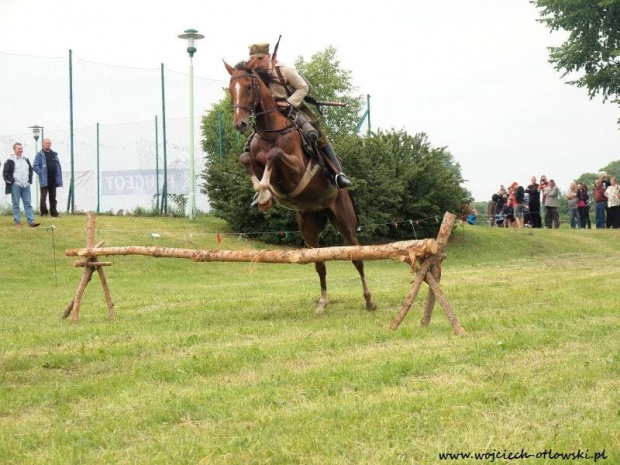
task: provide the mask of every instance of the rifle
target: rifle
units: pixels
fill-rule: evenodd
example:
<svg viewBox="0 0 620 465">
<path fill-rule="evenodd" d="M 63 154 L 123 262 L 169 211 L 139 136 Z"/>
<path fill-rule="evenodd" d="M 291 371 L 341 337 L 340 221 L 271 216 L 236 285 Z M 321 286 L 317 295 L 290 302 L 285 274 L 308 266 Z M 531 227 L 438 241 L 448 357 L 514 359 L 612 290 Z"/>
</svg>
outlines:
<svg viewBox="0 0 620 465">
<path fill-rule="evenodd" d="M 325 101 L 318 101 L 313 97 L 307 95 L 304 97 L 304 101 L 309 103 L 318 107 L 321 106 L 330 106 L 343 107 L 347 106 L 347 103 L 343 102 Z"/>
<path fill-rule="evenodd" d="M 346 107 L 348 103 L 344 102 L 324 101 L 323 101 L 316 101 L 316 105 L 323 106 L 327 106 Z"/>
<path fill-rule="evenodd" d="M 272 68 L 275 68 L 276 59 L 279 46 L 282 35 L 280 34 L 276 44 L 273 51 L 271 59 L 272 64 Z"/>
</svg>

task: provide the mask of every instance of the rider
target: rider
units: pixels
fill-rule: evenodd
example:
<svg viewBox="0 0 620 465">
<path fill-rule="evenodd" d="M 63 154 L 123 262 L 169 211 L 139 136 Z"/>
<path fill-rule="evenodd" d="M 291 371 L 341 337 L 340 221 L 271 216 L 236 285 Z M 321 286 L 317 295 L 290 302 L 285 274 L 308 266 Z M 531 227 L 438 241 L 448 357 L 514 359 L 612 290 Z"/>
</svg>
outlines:
<svg viewBox="0 0 620 465">
<path fill-rule="evenodd" d="M 309 85 L 296 69 L 274 60 L 273 62 L 268 43 L 257 43 L 249 46 L 250 59 L 256 59 L 256 70 L 268 73 L 272 79 L 269 85 L 269 89 L 275 100 L 278 107 L 284 111 L 288 110 L 292 107 L 306 115 L 319 134 L 317 142 L 320 151 L 324 153 L 335 169 L 334 183 L 340 189 L 349 187 L 352 183 L 344 173 L 341 165 L 320 124 L 319 120 L 310 110 L 304 102 L 304 98 L 309 91 Z"/>
</svg>

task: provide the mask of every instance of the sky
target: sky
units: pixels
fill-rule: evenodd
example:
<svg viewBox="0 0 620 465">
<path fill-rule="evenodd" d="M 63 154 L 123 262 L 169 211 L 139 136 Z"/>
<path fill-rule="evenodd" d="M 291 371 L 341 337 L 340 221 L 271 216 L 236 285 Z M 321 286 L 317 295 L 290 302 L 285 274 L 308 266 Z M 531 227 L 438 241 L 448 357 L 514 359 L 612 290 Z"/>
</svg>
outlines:
<svg viewBox="0 0 620 465">
<path fill-rule="evenodd" d="M 232 64 L 246 58 L 249 43 L 274 42 L 282 35 L 278 58 L 291 64 L 299 55 L 309 60 L 313 54 L 333 45 L 342 68 L 350 70 L 359 95 L 370 95 L 372 130 L 402 129 L 413 135 L 424 131 L 433 147 L 446 147 L 460 165 L 466 187 L 477 201 L 487 201 L 501 184 L 508 185 L 515 181 L 527 186 L 531 176 L 548 175 L 562 188 L 585 172 L 597 172 L 605 165 L 620 158 L 619 106 L 598 99 L 590 100 L 585 89 L 569 86 L 548 61 L 547 47 L 560 44 L 565 34 L 549 32 L 538 20 L 538 10 L 526 0 L 387 0 L 383 1 L 355 0 L 299 2 L 272 0 L 268 3 L 245 0 L 230 2 L 209 2 L 202 0 L 182 0 L 175 2 L 131 0 L 0 0 L 0 52 L 45 57 L 65 57 L 69 49 L 82 59 L 98 63 L 152 69 L 165 62 L 167 68 L 186 74 L 189 66 L 185 41 L 176 37 L 190 27 L 205 35 L 194 58 L 194 76 L 226 83 L 228 78 L 222 59 Z M 196 101 L 196 111 L 207 111 L 211 103 Z"/>
</svg>

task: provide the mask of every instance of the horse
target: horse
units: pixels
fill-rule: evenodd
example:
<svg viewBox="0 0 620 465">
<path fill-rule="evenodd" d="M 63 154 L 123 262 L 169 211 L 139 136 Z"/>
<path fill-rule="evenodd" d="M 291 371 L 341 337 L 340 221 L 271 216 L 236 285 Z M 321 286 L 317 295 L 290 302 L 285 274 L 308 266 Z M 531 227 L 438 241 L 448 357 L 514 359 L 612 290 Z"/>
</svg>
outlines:
<svg viewBox="0 0 620 465">
<path fill-rule="evenodd" d="M 250 143 L 249 152 L 242 153 L 239 160 L 246 170 L 257 194 L 258 208 L 262 211 L 269 209 L 276 202 L 286 208 L 296 211 L 299 230 L 307 246 L 313 248 L 319 247 L 319 237 L 329 221 L 341 235 L 345 245 L 359 245 L 356 232 L 359 223 L 352 199 L 347 189 L 337 189 L 317 159 L 304 155 L 300 130 L 279 109 L 269 89 L 256 72 L 254 58 L 248 62 L 241 62 L 233 67 L 223 62 L 230 76 L 229 91 L 232 99 L 235 129 L 245 135 L 254 119 L 255 135 Z M 328 304 L 325 262 L 315 262 L 315 269 L 319 276 L 321 292 L 316 311 L 323 312 Z M 366 282 L 363 260 L 352 260 L 361 278 L 366 310 L 376 309 Z"/>
</svg>

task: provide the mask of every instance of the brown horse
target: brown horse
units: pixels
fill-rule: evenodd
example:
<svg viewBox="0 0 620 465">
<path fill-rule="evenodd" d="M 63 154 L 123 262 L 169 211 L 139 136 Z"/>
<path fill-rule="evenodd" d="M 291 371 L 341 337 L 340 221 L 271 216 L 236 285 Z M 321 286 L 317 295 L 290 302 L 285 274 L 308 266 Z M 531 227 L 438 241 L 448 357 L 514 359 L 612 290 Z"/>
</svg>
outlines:
<svg viewBox="0 0 620 465">
<path fill-rule="evenodd" d="M 358 245 L 356 231 L 358 220 L 349 192 L 345 189 L 340 191 L 334 186 L 318 162 L 306 156 L 302 148 L 300 131 L 279 110 L 267 86 L 254 70 L 254 59 L 247 63 L 241 63 L 233 67 L 224 63 L 231 77 L 229 87 L 233 105 L 235 128 L 244 134 L 250 126 L 251 119 L 255 120 L 256 134 L 250 145 L 250 153 L 244 153 L 239 157 L 250 177 L 254 189 L 258 194 L 258 207 L 263 211 L 271 207 L 276 201 L 285 207 L 296 211 L 300 231 L 307 245 L 313 248 L 319 247 L 319 238 L 328 221 L 340 232 L 346 245 Z M 328 303 L 326 284 L 326 267 L 324 262 L 316 262 L 315 267 L 320 279 L 321 294 L 316 311 L 323 311 Z M 360 275 L 367 310 L 376 309 L 366 282 L 363 261 L 353 260 L 354 264 Z"/>
</svg>

